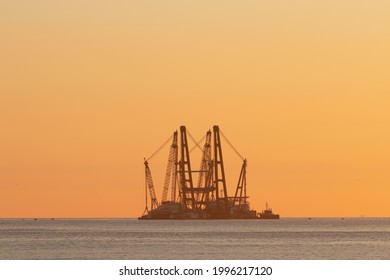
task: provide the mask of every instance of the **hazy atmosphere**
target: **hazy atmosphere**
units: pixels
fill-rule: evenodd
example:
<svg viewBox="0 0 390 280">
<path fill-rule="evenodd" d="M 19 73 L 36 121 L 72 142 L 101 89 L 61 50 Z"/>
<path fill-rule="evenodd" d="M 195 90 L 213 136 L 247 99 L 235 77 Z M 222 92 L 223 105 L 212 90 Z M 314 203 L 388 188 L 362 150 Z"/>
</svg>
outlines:
<svg viewBox="0 0 390 280">
<path fill-rule="evenodd" d="M 36 218 L 139 217 L 144 209 L 144 157 L 148 157 L 181 125 L 185 125 L 195 138 L 200 139 L 216 123 L 242 155 L 248 159 L 247 187 L 251 207 L 261 210 L 267 201 L 283 217 L 390 217 L 390 16 L 390 1 L 171 1 L 80 1 L 0 1 L 0 218 L 32 217 Z M 224 144 L 228 189 L 235 190 L 242 161 Z M 168 152 L 167 148 L 150 161 L 158 198 L 161 194 Z"/>
</svg>

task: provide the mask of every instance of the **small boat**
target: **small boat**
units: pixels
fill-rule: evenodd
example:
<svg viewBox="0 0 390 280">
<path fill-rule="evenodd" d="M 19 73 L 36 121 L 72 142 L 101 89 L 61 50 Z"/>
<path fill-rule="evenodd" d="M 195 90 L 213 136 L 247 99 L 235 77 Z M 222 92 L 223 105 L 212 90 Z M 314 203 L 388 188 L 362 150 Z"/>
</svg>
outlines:
<svg viewBox="0 0 390 280">
<path fill-rule="evenodd" d="M 266 209 L 260 213 L 259 214 L 259 219 L 280 219 L 280 218 L 279 214 L 275 214 L 272 212 L 272 208 L 270 208 L 268 207 L 268 203 L 266 203 Z"/>
</svg>

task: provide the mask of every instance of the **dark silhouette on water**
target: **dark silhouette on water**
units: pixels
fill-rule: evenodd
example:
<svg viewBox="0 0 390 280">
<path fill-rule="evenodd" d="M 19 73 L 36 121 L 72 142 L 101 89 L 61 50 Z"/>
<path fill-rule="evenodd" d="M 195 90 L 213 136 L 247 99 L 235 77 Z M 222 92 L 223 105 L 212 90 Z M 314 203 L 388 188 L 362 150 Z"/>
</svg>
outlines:
<svg viewBox="0 0 390 280">
<path fill-rule="evenodd" d="M 213 131 L 209 130 L 201 141 L 205 139 L 203 150 L 199 145 L 187 130 L 185 126 L 180 126 L 180 134 L 176 130 L 171 137 L 154 153 L 148 158 L 144 160 L 145 170 L 145 193 L 146 207 L 143 215 L 138 219 L 257 219 L 261 218 L 255 210 L 251 209 L 248 200 L 246 185 L 246 173 L 247 161 L 237 150 L 220 130 L 218 126 L 213 126 Z M 228 196 L 223 157 L 221 136 L 225 141 L 243 161 L 236 189 L 234 196 Z M 161 203 L 157 200 L 154 187 L 151 170 L 150 171 L 149 160 L 165 146 L 172 138 L 166 172 Z M 200 148 L 202 152 L 201 165 L 199 170 L 193 170 L 191 164 L 190 151 L 188 143 L 187 135 L 192 139 L 196 147 Z M 196 172 L 198 179 L 196 184 L 193 177 Z M 148 207 L 148 192 L 150 196 L 150 210 Z M 168 199 L 168 193 L 170 189 L 170 199 Z"/>
<path fill-rule="evenodd" d="M 278 219 L 280 218 L 279 214 L 274 214 L 272 210 L 273 209 L 268 207 L 268 203 L 266 203 L 266 209 L 260 213 L 259 214 L 259 218 L 262 219 Z"/>
</svg>

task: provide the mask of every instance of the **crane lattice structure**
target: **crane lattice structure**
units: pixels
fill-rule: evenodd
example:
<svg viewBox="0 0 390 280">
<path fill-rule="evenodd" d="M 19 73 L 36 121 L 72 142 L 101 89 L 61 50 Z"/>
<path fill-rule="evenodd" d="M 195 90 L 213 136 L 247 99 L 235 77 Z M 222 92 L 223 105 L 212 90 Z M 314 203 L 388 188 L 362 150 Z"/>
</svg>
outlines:
<svg viewBox="0 0 390 280">
<path fill-rule="evenodd" d="M 171 186 L 171 197 L 170 201 L 175 202 L 176 200 L 177 179 L 178 149 L 178 134 L 176 130 L 173 135 L 173 139 L 172 143 L 170 147 L 170 153 L 169 151 L 168 161 L 164 183 L 162 197 L 161 202 L 163 203 L 167 201 L 168 201 L 168 194 L 169 186 Z"/>
<path fill-rule="evenodd" d="M 216 218 L 231 218 L 235 211 L 243 208 L 242 206 L 248 207 L 246 191 L 246 173 L 247 161 L 238 152 L 222 132 L 218 126 L 213 126 L 213 131 L 207 131 L 206 135 L 197 143 L 185 126 L 181 126 L 179 134 L 176 130 L 171 137 L 155 152 L 149 158 L 144 160 L 145 168 L 145 193 L 149 192 L 151 203 L 150 211 L 156 210 L 159 206 L 168 203 L 179 203 L 183 211 L 189 211 L 195 213 L 203 213 L 207 212 L 208 216 Z M 234 197 L 229 197 L 228 195 L 222 149 L 221 136 L 225 139 L 228 144 L 243 161 L 239 178 Z M 171 139 L 172 141 L 169 152 L 161 200 L 161 205 L 157 200 L 151 172 L 148 161 L 162 149 Z M 200 166 L 200 170 L 192 170 L 191 165 L 190 153 L 196 146 L 202 150 Z M 195 142 L 195 147 L 190 150 L 187 135 Z M 194 186 L 193 173 L 198 173 L 196 187 Z M 146 195 L 146 207 L 145 211 L 149 213 L 147 194 Z M 205 138 L 203 148 L 198 144 Z M 170 200 L 167 198 L 170 190 Z"/>
<path fill-rule="evenodd" d="M 146 177 L 145 184 L 146 188 L 148 189 L 151 197 L 151 211 L 155 209 L 159 206 L 159 204 L 156 197 L 151 171 L 148 164 L 148 161 L 145 159 L 144 163 L 145 167 L 145 179 Z M 146 198 L 146 207 L 145 211 L 148 211 L 147 202 L 147 196 Z"/>
</svg>

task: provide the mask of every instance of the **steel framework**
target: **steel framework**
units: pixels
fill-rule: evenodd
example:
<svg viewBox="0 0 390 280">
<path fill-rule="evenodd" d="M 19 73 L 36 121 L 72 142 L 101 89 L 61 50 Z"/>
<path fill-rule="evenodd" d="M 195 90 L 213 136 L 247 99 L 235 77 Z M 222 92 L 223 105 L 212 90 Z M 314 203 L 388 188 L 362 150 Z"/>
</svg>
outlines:
<svg viewBox="0 0 390 280">
<path fill-rule="evenodd" d="M 145 179 L 146 207 L 145 211 L 156 219 L 160 217 L 165 219 L 170 217 L 177 218 L 241 218 L 252 217 L 253 212 L 256 216 L 256 211 L 251 211 L 247 202 L 246 183 L 246 176 L 247 160 L 242 157 L 222 132 L 216 124 L 211 131 L 207 131 L 206 136 L 197 142 L 187 130 L 185 126 L 181 126 L 179 133 L 176 130 L 171 137 L 155 152 L 149 158 L 144 160 L 145 168 Z M 221 136 L 225 139 L 228 144 L 243 161 L 234 197 L 229 197 L 227 187 L 222 149 Z M 161 205 L 157 200 L 151 172 L 147 161 L 160 151 L 168 143 L 171 138 L 172 142 L 170 146 L 161 200 Z M 187 135 L 194 141 L 196 147 L 202 150 L 200 166 L 200 170 L 192 170 L 189 145 Z M 193 173 L 198 173 L 196 186 L 194 186 Z M 147 192 L 149 192 L 151 203 L 151 210 L 148 209 L 148 199 Z M 203 148 L 198 144 L 205 138 Z M 170 190 L 170 200 L 167 198 Z"/>
</svg>

